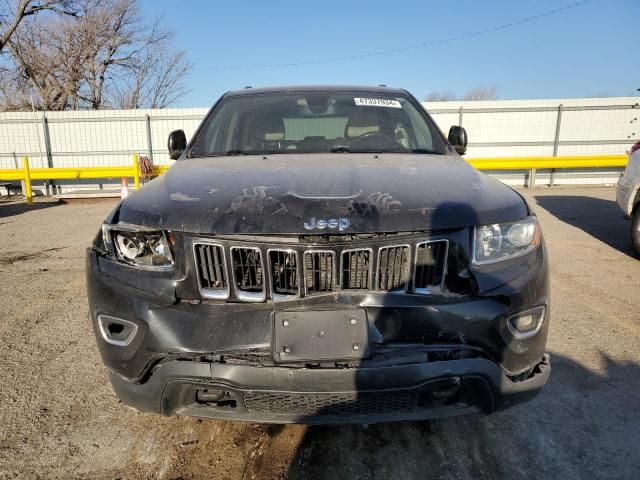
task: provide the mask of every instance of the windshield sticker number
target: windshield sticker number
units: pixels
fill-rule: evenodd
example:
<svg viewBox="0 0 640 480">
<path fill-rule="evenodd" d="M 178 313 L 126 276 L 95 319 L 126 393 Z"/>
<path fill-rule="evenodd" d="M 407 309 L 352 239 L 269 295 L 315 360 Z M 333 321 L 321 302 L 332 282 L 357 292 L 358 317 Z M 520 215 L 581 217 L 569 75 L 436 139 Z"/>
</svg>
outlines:
<svg viewBox="0 0 640 480">
<path fill-rule="evenodd" d="M 355 105 L 362 106 L 373 106 L 393 108 L 402 108 L 400 102 L 396 100 L 383 99 L 375 98 L 354 98 Z"/>
</svg>

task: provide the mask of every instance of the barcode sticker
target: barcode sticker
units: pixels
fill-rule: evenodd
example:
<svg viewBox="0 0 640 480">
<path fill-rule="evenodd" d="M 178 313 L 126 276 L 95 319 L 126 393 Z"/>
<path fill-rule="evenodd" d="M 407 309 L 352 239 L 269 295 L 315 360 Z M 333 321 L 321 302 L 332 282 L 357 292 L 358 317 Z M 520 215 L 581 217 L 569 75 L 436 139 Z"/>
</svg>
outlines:
<svg viewBox="0 0 640 480">
<path fill-rule="evenodd" d="M 355 104 L 359 106 L 373 106 L 393 108 L 402 108 L 400 102 L 396 100 L 385 99 L 375 98 L 354 98 Z"/>
</svg>

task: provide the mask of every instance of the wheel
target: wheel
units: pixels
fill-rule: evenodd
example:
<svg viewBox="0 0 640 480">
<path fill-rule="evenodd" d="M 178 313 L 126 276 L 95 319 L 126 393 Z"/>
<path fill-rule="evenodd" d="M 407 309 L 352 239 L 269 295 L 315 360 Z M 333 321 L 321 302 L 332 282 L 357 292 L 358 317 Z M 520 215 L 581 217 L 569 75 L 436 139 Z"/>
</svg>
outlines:
<svg viewBox="0 0 640 480">
<path fill-rule="evenodd" d="M 640 203 L 634 209 L 632 216 L 631 236 L 636 251 L 640 256 Z"/>
</svg>

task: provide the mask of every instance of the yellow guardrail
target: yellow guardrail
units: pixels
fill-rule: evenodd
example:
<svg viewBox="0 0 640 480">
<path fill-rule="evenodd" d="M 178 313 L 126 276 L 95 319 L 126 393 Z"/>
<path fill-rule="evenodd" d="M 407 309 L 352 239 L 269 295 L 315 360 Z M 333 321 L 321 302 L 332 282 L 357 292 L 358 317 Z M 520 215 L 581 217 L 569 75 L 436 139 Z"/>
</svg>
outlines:
<svg viewBox="0 0 640 480">
<path fill-rule="evenodd" d="M 8 169 L 0 170 L 0 180 L 19 180 L 25 182 L 25 194 L 28 204 L 32 204 L 32 180 L 92 179 L 105 178 L 134 178 L 134 188 L 138 189 L 140 185 L 140 175 L 138 155 L 134 153 L 131 166 L 95 167 L 47 168 L 30 168 L 28 157 L 23 157 L 23 169 Z M 466 159 L 470 164 L 480 170 L 525 170 L 548 169 L 625 167 L 628 160 L 627 155 L 603 155 L 599 156 L 530 157 L 486 158 L 478 158 Z M 154 176 L 163 174 L 170 166 L 155 166 L 153 172 Z"/>
<path fill-rule="evenodd" d="M 574 156 L 552 157 L 520 157 L 498 158 L 480 158 L 466 159 L 471 165 L 480 170 L 520 170 L 543 169 L 586 168 L 621 167 L 625 167 L 629 158 L 625 155 L 603 155 L 601 156 Z"/>
<path fill-rule="evenodd" d="M 40 168 L 30 168 L 28 156 L 23 157 L 23 168 L 19 169 L 0 169 L 0 180 L 15 180 L 24 181 L 25 187 L 25 195 L 28 204 L 32 204 L 32 181 L 37 180 L 57 180 L 80 179 L 119 178 L 133 178 L 136 190 L 140 187 L 140 180 L 139 159 L 137 154 L 134 153 L 131 166 L 91 167 Z"/>
</svg>

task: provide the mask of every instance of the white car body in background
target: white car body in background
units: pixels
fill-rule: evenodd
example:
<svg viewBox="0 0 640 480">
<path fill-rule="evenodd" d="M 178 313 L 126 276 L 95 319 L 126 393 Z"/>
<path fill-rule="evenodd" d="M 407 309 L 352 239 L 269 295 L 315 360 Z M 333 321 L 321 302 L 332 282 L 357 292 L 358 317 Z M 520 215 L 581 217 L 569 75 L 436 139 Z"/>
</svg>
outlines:
<svg viewBox="0 0 640 480">
<path fill-rule="evenodd" d="M 624 173 L 620 178 L 617 185 L 617 190 L 616 194 L 617 202 L 620 207 L 624 212 L 625 216 L 630 217 L 635 205 L 640 199 L 638 196 L 638 191 L 640 187 L 640 142 L 633 146 L 637 149 L 629 156 L 629 160 Z"/>
<path fill-rule="evenodd" d="M 636 208 L 640 201 L 640 142 L 637 142 L 632 148 L 630 153 L 629 160 L 624 173 L 620 178 L 617 185 L 616 198 L 618 204 L 623 211 L 626 217 L 632 220 L 631 232 L 633 243 L 639 255 L 640 253 L 640 207 Z"/>
</svg>

